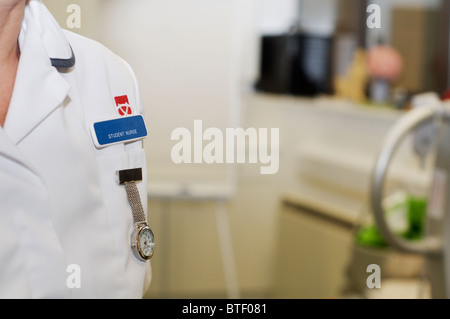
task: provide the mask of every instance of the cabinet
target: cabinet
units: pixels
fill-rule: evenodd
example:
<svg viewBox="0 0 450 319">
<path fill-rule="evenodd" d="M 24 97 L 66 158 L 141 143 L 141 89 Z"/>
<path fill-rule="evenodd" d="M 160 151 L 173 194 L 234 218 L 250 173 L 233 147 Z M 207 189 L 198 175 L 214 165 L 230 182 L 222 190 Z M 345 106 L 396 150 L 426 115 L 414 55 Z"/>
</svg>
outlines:
<svg viewBox="0 0 450 319">
<path fill-rule="evenodd" d="M 346 283 L 346 271 L 350 258 L 353 239 L 353 231 L 355 223 L 348 218 L 341 218 L 320 211 L 310 207 L 286 198 L 281 205 L 277 218 L 277 242 L 274 287 L 274 297 L 286 299 L 291 298 L 315 298 L 339 298 Z"/>
</svg>

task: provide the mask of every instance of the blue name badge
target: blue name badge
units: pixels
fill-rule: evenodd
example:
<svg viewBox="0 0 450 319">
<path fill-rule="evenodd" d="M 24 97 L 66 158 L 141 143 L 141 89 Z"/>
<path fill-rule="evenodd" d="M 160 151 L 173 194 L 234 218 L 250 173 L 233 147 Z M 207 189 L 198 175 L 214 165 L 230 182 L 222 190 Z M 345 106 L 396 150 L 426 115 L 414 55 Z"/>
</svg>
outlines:
<svg viewBox="0 0 450 319">
<path fill-rule="evenodd" d="M 130 116 L 94 123 L 91 128 L 91 133 L 95 144 L 97 148 L 100 148 L 115 144 L 127 142 L 131 142 L 145 138 L 147 135 L 147 130 L 142 115 L 137 115 L 135 116 Z"/>
</svg>

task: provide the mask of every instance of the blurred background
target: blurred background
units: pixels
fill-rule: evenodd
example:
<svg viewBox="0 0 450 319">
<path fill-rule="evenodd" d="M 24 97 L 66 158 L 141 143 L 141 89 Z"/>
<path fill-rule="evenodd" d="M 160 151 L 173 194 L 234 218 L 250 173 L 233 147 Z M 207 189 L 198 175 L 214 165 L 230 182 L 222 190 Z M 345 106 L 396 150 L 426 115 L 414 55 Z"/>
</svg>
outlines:
<svg viewBox="0 0 450 319">
<path fill-rule="evenodd" d="M 371 173 L 385 135 L 399 118 L 427 98 L 446 99 L 449 80 L 450 1 L 388 0 L 369 1 L 351 0 L 43 0 L 62 27 L 99 41 L 130 63 L 139 81 L 149 133 L 145 143 L 148 164 L 149 222 L 155 232 L 157 247 L 152 262 L 153 280 L 145 298 L 430 298 L 430 287 L 422 256 L 399 253 L 384 242 L 373 223 L 369 201 Z M 279 171 L 271 175 L 260 175 L 260 164 L 173 164 L 170 151 L 177 142 L 170 139 L 173 129 L 184 127 L 194 133 L 194 120 L 202 120 L 203 128 L 279 128 L 279 142 L 269 147 L 279 149 Z M 407 238 L 414 240 L 421 236 L 432 167 L 430 156 L 419 152 L 410 136 L 396 155 L 387 180 L 385 207 Z M 380 265 L 382 285 L 380 289 L 368 289 L 369 264 Z M 74 11 L 68 10 L 69 4 L 79 4 L 80 27 L 73 27 Z M 416 234 L 411 232 L 413 205 L 419 221 Z"/>
</svg>

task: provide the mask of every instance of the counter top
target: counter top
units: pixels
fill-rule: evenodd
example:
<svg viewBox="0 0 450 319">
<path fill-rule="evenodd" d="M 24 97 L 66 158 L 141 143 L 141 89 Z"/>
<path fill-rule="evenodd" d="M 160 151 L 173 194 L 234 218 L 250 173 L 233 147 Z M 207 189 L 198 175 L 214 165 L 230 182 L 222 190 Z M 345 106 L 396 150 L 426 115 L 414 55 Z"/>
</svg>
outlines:
<svg viewBox="0 0 450 319">
<path fill-rule="evenodd" d="M 387 120 L 389 121 L 397 119 L 408 111 L 400 110 L 384 105 L 380 105 L 367 103 L 367 104 L 356 103 L 348 99 L 340 98 L 332 96 L 319 96 L 314 98 L 288 95 L 272 94 L 266 93 L 254 92 L 246 96 L 246 99 L 261 105 L 271 105 L 277 107 L 292 107 L 303 108 L 320 111 L 340 113 L 344 115 L 355 117 L 368 117 L 372 120 Z"/>
<path fill-rule="evenodd" d="M 332 219 L 339 223 L 343 224 L 347 227 L 352 228 L 357 226 L 366 206 L 363 199 L 358 199 L 354 197 L 334 191 L 324 189 L 326 188 L 317 189 L 310 187 L 303 187 L 303 190 L 294 190 L 286 191 L 283 193 L 281 198 L 283 203 L 296 207 L 300 209 L 319 214 Z"/>
</svg>

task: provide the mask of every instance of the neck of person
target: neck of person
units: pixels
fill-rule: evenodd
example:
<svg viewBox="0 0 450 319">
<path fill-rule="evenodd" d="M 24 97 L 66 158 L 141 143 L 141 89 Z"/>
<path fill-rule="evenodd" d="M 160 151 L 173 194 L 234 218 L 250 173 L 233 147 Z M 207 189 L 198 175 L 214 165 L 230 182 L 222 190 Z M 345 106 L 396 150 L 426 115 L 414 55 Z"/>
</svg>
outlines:
<svg viewBox="0 0 450 319">
<path fill-rule="evenodd" d="M 20 32 L 25 6 L 25 0 L 15 1 L 10 0 L 5 3 L 0 2 L 0 126 L 4 126 L 12 95 L 20 56 L 20 50 L 18 42 L 18 37 Z"/>
</svg>

